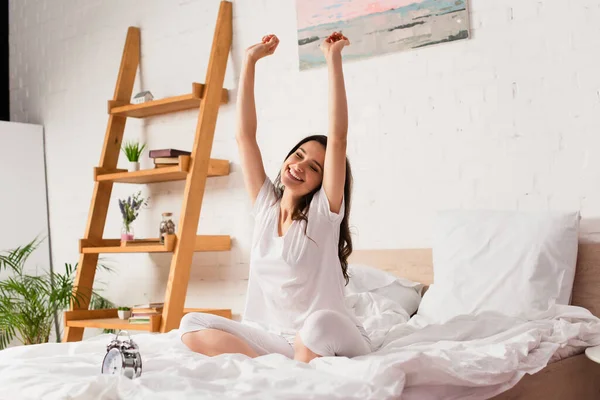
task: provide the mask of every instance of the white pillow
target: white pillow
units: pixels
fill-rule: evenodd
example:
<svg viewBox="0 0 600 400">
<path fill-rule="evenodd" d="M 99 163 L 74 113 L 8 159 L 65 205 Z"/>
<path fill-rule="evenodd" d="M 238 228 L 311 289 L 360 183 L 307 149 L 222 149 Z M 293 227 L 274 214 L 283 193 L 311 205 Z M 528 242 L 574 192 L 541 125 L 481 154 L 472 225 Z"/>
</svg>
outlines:
<svg viewBox="0 0 600 400">
<path fill-rule="evenodd" d="M 389 299 L 398 304 L 406 311 L 409 316 L 413 314 L 417 309 L 421 300 L 421 292 L 424 285 L 419 283 L 413 282 L 407 279 L 401 278 L 381 270 L 361 264 L 348 264 L 348 272 L 350 279 L 349 284 L 345 287 L 346 295 L 362 293 L 373 293 Z"/>
<path fill-rule="evenodd" d="M 510 316 L 525 317 L 532 312 L 547 310 L 552 304 L 569 304 L 574 278 L 578 243 L 579 213 L 538 212 L 470 211 L 459 210 L 439 212 L 436 222 L 433 244 L 434 283 L 424 295 L 418 313 L 432 322 L 442 323 L 458 315 L 470 314 L 475 315 L 485 311 L 492 311 Z"/>
</svg>

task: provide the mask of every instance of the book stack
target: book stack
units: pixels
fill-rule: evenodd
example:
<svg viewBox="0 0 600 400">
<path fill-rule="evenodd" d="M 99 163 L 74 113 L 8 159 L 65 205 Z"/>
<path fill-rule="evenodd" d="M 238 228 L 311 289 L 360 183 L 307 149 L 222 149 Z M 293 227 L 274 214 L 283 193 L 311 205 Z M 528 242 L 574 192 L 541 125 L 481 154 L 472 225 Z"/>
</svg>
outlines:
<svg viewBox="0 0 600 400">
<path fill-rule="evenodd" d="M 144 324 L 150 322 L 150 317 L 154 315 L 158 315 L 162 314 L 164 303 L 149 303 L 137 305 L 132 308 L 132 314 L 129 319 L 129 323 L 134 324 Z"/>
<path fill-rule="evenodd" d="M 149 157 L 153 159 L 155 168 L 167 167 L 179 164 L 179 156 L 191 155 L 191 152 L 187 151 L 180 150 L 174 149 L 157 149 L 149 151 Z"/>
</svg>

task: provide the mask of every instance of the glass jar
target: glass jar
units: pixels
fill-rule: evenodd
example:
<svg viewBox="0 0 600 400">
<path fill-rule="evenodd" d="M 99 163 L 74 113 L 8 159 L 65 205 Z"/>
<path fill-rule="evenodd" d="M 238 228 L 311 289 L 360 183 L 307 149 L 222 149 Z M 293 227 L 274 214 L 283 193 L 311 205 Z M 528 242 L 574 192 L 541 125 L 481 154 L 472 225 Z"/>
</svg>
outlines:
<svg viewBox="0 0 600 400">
<path fill-rule="evenodd" d="M 121 230 L 121 240 L 124 241 L 130 241 L 134 240 L 134 232 L 133 228 L 132 223 L 127 223 L 123 222 Z"/>
<path fill-rule="evenodd" d="M 172 213 L 168 212 L 162 213 L 162 220 L 160 224 L 159 231 L 159 236 L 161 244 L 164 244 L 164 235 L 175 235 L 175 225 L 172 219 Z"/>
</svg>

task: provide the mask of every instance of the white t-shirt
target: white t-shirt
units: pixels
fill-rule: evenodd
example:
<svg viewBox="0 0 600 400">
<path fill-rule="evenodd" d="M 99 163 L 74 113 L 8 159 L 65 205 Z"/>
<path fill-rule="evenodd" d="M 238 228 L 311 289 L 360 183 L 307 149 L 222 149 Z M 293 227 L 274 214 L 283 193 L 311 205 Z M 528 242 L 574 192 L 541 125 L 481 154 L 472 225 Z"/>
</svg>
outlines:
<svg viewBox="0 0 600 400">
<path fill-rule="evenodd" d="M 272 182 L 267 177 L 258 195 L 253 210 L 255 224 L 250 262 L 249 281 L 243 322 L 286 337 L 292 337 L 302 327 L 305 320 L 312 313 L 319 310 L 333 310 L 346 315 L 354 322 L 361 332 L 365 331 L 354 315 L 353 311 L 345 306 L 344 289 L 345 283 L 338 254 L 338 244 L 340 232 L 340 225 L 344 215 L 344 203 L 339 214 L 332 213 L 323 187 L 314 195 L 309 208 L 308 217 L 308 227 L 305 234 L 306 221 L 293 221 L 291 225 L 283 237 L 279 237 L 278 230 L 280 203 L 274 194 Z"/>
</svg>

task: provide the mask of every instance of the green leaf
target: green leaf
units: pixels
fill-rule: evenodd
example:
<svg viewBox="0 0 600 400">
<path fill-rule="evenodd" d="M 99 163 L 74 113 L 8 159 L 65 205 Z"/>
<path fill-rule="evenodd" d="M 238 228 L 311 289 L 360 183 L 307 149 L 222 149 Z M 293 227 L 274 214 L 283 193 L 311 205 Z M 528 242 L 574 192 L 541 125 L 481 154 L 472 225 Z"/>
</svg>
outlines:
<svg viewBox="0 0 600 400">
<path fill-rule="evenodd" d="M 68 309 L 71 303 L 78 305 L 87 297 L 75 290 L 74 280 L 78 265 L 65 263 L 65 269 L 64 273 L 44 271 L 40 274 L 32 275 L 24 273 L 24 266 L 29 256 L 38 246 L 40 242 L 37 238 L 25 246 L 12 250 L 3 252 L 0 256 L 0 268 L 12 270 L 12 275 L 0 282 L 0 350 L 6 348 L 10 342 L 16 338 L 23 344 L 44 343 L 48 341 L 53 326 L 54 316 L 58 313 Z M 90 303 L 91 309 L 111 308 L 115 306 L 92 289 Z M 103 259 L 103 263 L 98 263 L 97 268 L 111 272 L 112 270 Z"/>
<path fill-rule="evenodd" d="M 36 238 L 24 246 L 22 247 L 18 247 L 15 249 L 7 251 L 3 251 L 0 255 L 0 270 L 11 268 L 14 273 L 18 274 L 22 273 L 23 268 L 25 263 L 32 252 L 36 250 L 42 240 Z"/>
<path fill-rule="evenodd" d="M 131 141 L 132 142 L 125 142 L 121 149 L 126 156 L 129 161 L 134 162 L 138 162 L 141 155 L 147 144 L 140 145 L 140 143 Z"/>
</svg>

